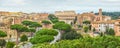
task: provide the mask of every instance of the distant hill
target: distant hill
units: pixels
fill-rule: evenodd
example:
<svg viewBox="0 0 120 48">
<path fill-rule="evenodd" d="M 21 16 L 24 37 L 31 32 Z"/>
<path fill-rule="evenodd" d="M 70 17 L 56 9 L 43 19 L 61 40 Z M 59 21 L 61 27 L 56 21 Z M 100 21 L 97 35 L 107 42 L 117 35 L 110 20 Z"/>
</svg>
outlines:
<svg viewBox="0 0 120 48">
<path fill-rule="evenodd" d="M 111 19 L 118 19 L 119 15 L 120 17 L 120 12 L 103 12 L 102 11 L 103 15 L 110 16 L 113 18 Z M 98 15 L 98 13 L 94 13 L 97 15 Z"/>
</svg>

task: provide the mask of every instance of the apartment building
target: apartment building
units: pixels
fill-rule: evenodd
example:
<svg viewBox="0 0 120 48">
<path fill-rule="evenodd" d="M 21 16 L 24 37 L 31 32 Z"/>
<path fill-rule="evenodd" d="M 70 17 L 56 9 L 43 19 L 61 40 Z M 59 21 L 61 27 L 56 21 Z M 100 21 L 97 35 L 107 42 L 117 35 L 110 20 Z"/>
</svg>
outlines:
<svg viewBox="0 0 120 48">
<path fill-rule="evenodd" d="M 120 36 L 120 19 L 116 19 L 118 20 L 113 20 L 105 21 L 93 22 L 91 24 L 93 30 L 95 27 L 96 32 L 106 32 L 106 29 L 109 28 L 110 28 L 114 29 L 115 33 L 116 36 Z"/>
</svg>

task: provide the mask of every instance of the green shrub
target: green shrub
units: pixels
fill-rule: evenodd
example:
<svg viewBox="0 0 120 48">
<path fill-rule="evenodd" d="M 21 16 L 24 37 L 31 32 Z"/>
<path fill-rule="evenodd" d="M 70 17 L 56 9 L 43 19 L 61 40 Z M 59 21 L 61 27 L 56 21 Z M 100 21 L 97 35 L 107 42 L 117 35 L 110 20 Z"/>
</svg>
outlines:
<svg viewBox="0 0 120 48">
<path fill-rule="evenodd" d="M 101 37 L 97 37 L 93 38 L 89 37 L 82 38 L 73 40 L 61 40 L 61 41 L 51 45 L 49 44 L 43 44 L 45 43 L 41 44 L 38 44 L 33 46 L 33 48 L 119 48 L 120 46 L 120 37 L 108 36 L 105 36 Z"/>
<path fill-rule="evenodd" d="M 65 23 L 59 22 L 58 22 L 54 24 L 53 27 L 55 29 L 62 30 L 66 32 L 70 32 L 71 28 L 72 29 L 71 25 Z"/>
<path fill-rule="evenodd" d="M 0 39 L 0 44 L 1 48 L 5 46 L 6 42 L 4 39 Z"/>
<path fill-rule="evenodd" d="M 50 42 L 55 39 L 54 38 L 54 37 L 50 35 L 43 35 L 41 36 L 35 36 L 35 37 L 30 39 L 30 42 L 33 44 L 42 43 L 46 42 Z"/>
<path fill-rule="evenodd" d="M 36 32 L 34 37 L 30 39 L 30 42 L 33 44 L 35 44 L 47 42 L 52 42 L 50 41 L 54 40 L 54 35 L 55 37 L 58 33 L 56 30 L 52 29 L 43 29 L 39 30 L 38 32 Z"/>
<path fill-rule="evenodd" d="M 23 42 L 28 40 L 28 37 L 26 35 L 22 35 L 20 38 L 20 41 Z"/>
<path fill-rule="evenodd" d="M 8 35 L 6 33 L 0 30 L 0 37 L 6 37 Z"/>
<path fill-rule="evenodd" d="M 62 35 L 62 39 L 72 40 L 74 39 L 78 39 L 83 36 L 80 34 L 75 33 L 77 32 L 67 32 L 69 33 L 65 33 Z"/>
<path fill-rule="evenodd" d="M 13 42 L 7 42 L 6 47 L 7 48 L 13 48 L 15 45 L 15 43 Z"/>
<path fill-rule="evenodd" d="M 39 35 L 51 35 L 55 36 L 59 33 L 55 30 L 53 29 L 41 29 L 43 30 L 38 30 L 40 31 L 36 32 L 36 36 Z"/>
</svg>

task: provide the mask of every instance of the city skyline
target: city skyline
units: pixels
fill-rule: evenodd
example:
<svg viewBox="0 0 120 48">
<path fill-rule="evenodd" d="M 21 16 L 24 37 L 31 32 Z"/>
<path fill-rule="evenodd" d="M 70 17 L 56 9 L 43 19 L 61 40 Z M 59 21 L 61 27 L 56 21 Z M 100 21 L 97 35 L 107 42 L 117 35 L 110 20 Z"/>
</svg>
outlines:
<svg viewBox="0 0 120 48">
<path fill-rule="evenodd" d="M 98 12 L 98 9 L 101 8 L 104 10 L 102 11 L 112 12 L 116 11 L 120 11 L 119 7 L 120 9 L 120 0 L 59 0 L 61 1 L 57 0 L 51 0 L 53 1 L 49 0 L 43 0 L 45 1 L 41 0 L 1 0 L 0 3 L 0 11 L 10 11 L 17 12 L 21 11 L 22 12 L 44 12 L 53 13 L 55 11 L 71 10 L 74 10 L 78 13 L 84 12 L 88 12 L 93 11 L 94 12 Z"/>
<path fill-rule="evenodd" d="M 43 0 L 45 1 L 41 0 L 0 0 L 0 48 L 120 48 L 120 8 L 120 0 Z M 106 42 L 107 40 L 107 44 Z"/>
</svg>

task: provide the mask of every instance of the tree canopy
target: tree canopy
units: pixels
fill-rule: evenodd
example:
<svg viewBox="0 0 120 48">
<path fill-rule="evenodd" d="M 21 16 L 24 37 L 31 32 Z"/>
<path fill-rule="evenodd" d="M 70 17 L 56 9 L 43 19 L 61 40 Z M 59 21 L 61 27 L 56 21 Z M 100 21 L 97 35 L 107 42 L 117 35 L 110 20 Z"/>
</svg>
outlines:
<svg viewBox="0 0 120 48">
<path fill-rule="evenodd" d="M 118 19 L 120 15 L 120 12 L 102 12 L 103 15 L 107 16 L 111 16 L 113 20 L 114 19 Z M 97 15 L 98 15 L 98 13 L 94 13 Z"/>
<path fill-rule="evenodd" d="M 2 48 L 6 45 L 6 41 L 4 39 L 0 39 L 0 44 L 1 48 Z"/>
<path fill-rule="evenodd" d="M 26 35 L 22 35 L 20 38 L 20 41 L 23 42 L 28 40 L 28 37 Z"/>
<path fill-rule="evenodd" d="M 89 31 L 89 27 L 87 26 L 83 26 L 84 32 L 88 32 Z"/>
<path fill-rule="evenodd" d="M 93 32 L 97 31 L 95 30 L 97 29 L 93 28 Z"/>
<path fill-rule="evenodd" d="M 51 22 L 54 23 L 59 22 L 58 18 L 54 15 L 52 14 L 51 14 L 48 16 L 49 20 L 53 21 Z"/>
<path fill-rule="evenodd" d="M 88 24 L 92 23 L 88 20 L 85 20 L 84 22 L 83 20 L 83 24 Z"/>
<path fill-rule="evenodd" d="M 19 42 L 18 38 L 19 38 L 21 32 L 29 32 L 29 29 L 27 27 L 20 24 L 13 24 L 15 25 L 11 25 L 10 27 L 12 30 L 16 30 L 17 32 L 16 44 L 20 43 Z"/>
<path fill-rule="evenodd" d="M 62 30 L 66 32 L 68 32 L 72 29 L 71 25 L 65 23 L 57 22 L 57 24 L 56 22 L 54 26 L 53 24 L 53 28 L 55 29 Z"/>
<path fill-rule="evenodd" d="M 37 31 L 33 28 L 30 28 L 29 30 L 30 32 L 34 32 Z"/>
<path fill-rule="evenodd" d="M 0 30 L 0 37 L 6 37 L 8 35 L 6 33 Z"/>
<path fill-rule="evenodd" d="M 32 22 L 29 26 L 30 27 L 34 27 L 34 28 L 38 27 L 42 27 L 42 25 L 36 22 Z"/>
<path fill-rule="evenodd" d="M 36 36 L 43 35 L 51 35 L 55 36 L 59 33 L 55 30 L 53 29 L 41 29 L 43 30 L 39 30 L 36 34 Z"/>
<path fill-rule="evenodd" d="M 78 32 L 70 32 L 66 33 L 62 35 L 62 39 L 71 40 L 76 39 L 80 39 L 78 38 L 82 37 L 82 35 L 77 33 Z"/>
<path fill-rule="evenodd" d="M 51 24 L 51 22 L 47 20 L 43 20 L 42 23 L 45 24 Z"/>
<path fill-rule="evenodd" d="M 63 40 L 51 45 L 46 43 L 41 44 L 37 44 L 32 47 L 35 48 L 120 48 L 119 44 L 120 45 L 119 41 L 120 43 L 120 37 L 110 36 L 104 36 L 102 37 L 97 37 L 93 38 L 89 37 L 82 38 L 73 40 Z"/>
<path fill-rule="evenodd" d="M 27 26 L 31 25 L 32 21 L 24 20 L 26 21 L 22 21 L 22 24 Z"/>
<path fill-rule="evenodd" d="M 76 15 L 73 23 L 75 23 L 73 24 L 77 23 L 77 17 Z"/>
<path fill-rule="evenodd" d="M 21 22 L 23 23 L 21 24 L 31 27 L 35 27 L 36 28 L 37 27 L 41 27 L 42 25 L 36 22 L 26 20 Z"/>
<path fill-rule="evenodd" d="M 110 28 L 107 28 L 105 33 L 108 35 L 115 35 L 114 29 Z"/>
<path fill-rule="evenodd" d="M 34 44 L 42 43 L 46 42 L 50 42 L 55 39 L 54 38 L 54 37 L 50 35 L 38 35 L 40 36 L 35 36 L 32 38 L 30 40 L 31 43 Z"/>
<path fill-rule="evenodd" d="M 18 24 L 13 24 L 15 25 L 11 25 L 10 28 L 19 32 L 29 32 L 29 29 L 26 27 L 22 25 Z"/>
<path fill-rule="evenodd" d="M 13 42 L 7 42 L 6 47 L 7 48 L 13 48 L 15 45 L 15 43 Z"/>
<path fill-rule="evenodd" d="M 39 30 L 38 32 L 36 32 L 34 37 L 30 39 L 30 41 L 32 44 L 36 44 L 40 43 L 49 42 L 53 40 L 54 40 L 54 35 L 55 37 L 58 33 L 56 30 L 52 29 L 43 29 Z"/>
</svg>

